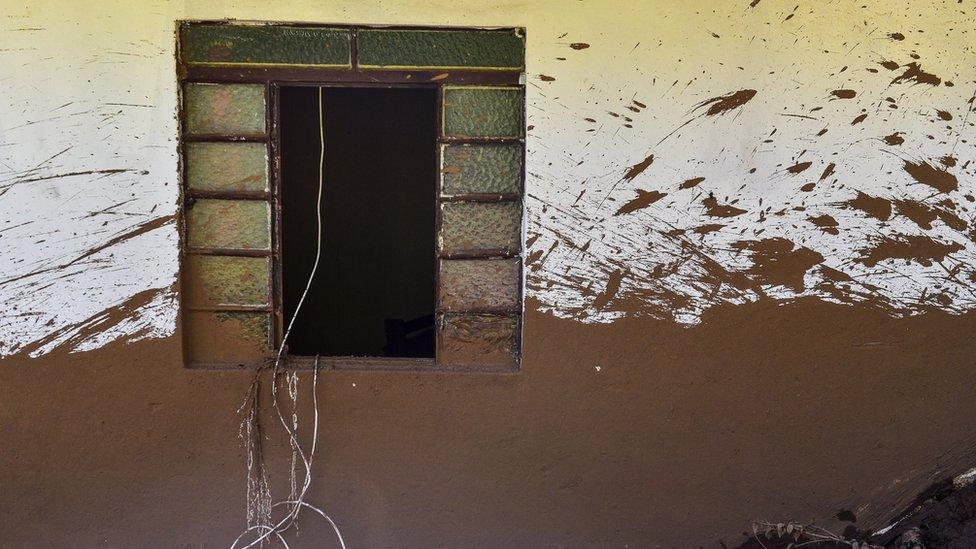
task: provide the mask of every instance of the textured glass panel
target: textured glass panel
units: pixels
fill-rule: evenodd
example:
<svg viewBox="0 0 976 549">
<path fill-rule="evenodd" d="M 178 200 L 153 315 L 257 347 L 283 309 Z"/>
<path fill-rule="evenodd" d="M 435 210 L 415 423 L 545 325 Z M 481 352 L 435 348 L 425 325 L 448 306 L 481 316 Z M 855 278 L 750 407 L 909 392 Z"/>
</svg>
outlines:
<svg viewBox="0 0 976 549">
<path fill-rule="evenodd" d="M 417 67 L 432 68 L 473 68 L 477 67 L 521 69 L 524 64 L 524 37 L 514 29 L 497 31 L 485 30 L 456 31 L 438 30 L 381 30 L 361 29 L 357 35 L 359 66 L 370 67 L 405 68 Z"/>
<path fill-rule="evenodd" d="M 268 191 L 268 162 L 266 145 L 262 143 L 233 143 L 197 142 L 187 144 L 187 181 L 189 189 L 212 191 Z"/>
<path fill-rule="evenodd" d="M 257 249 L 266 250 L 270 249 L 270 208 L 268 202 L 262 201 L 198 199 L 187 210 L 187 237 L 189 246 L 204 248 L 249 249 Z"/>
<path fill-rule="evenodd" d="M 185 313 L 183 330 L 186 335 L 188 361 L 198 363 L 256 363 L 269 356 L 271 351 L 270 344 L 271 317 L 270 313 L 232 312 L 211 312 L 189 311 Z"/>
<path fill-rule="evenodd" d="M 189 134 L 255 135 L 265 133 L 265 97 L 263 85 L 245 84 L 226 84 L 188 83 L 186 87 L 185 101 L 186 119 L 186 129 Z"/>
<path fill-rule="evenodd" d="M 440 316 L 437 361 L 442 364 L 515 367 L 516 363 L 516 347 L 518 323 L 518 317 L 477 314 L 445 314 Z"/>
<path fill-rule="evenodd" d="M 279 26 L 273 25 L 185 25 L 182 30 L 181 48 L 185 61 L 191 64 L 246 65 L 251 64 L 337 66 L 348 66 L 350 62 L 350 34 L 348 30 L 316 27 Z"/>
<path fill-rule="evenodd" d="M 499 250 L 518 251 L 520 247 L 520 235 L 521 209 L 519 204 L 511 202 L 495 203 L 477 203 L 454 202 L 442 204 L 442 212 L 441 229 L 439 239 L 441 250 L 448 253 L 485 250 Z"/>
<path fill-rule="evenodd" d="M 187 255 L 187 275 L 183 280 L 183 291 L 190 305 L 198 307 L 213 307 L 225 305 L 267 305 L 269 298 L 269 259 L 264 257 L 246 257 Z"/>
<path fill-rule="evenodd" d="M 522 146 L 518 143 L 514 144 L 480 144 L 442 145 L 441 168 L 442 194 L 449 195 L 464 193 L 519 193 L 522 170 Z"/>
<path fill-rule="evenodd" d="M 440 261 L 439 296 L 441 310 L 448 311 L 486 311 L 491 310 L 514 311 L 518 308 L 519 259 L 464 259 L 462 260 L 444 260 Z"/>
<path fill-rule="evenodd" d="M 521 137 L 523 133 L 523 94 L 520 88 L 474 87 L 444 87 L 444 111 L 443 115 L 444 135 L 455 137 Z"/>
</svg>

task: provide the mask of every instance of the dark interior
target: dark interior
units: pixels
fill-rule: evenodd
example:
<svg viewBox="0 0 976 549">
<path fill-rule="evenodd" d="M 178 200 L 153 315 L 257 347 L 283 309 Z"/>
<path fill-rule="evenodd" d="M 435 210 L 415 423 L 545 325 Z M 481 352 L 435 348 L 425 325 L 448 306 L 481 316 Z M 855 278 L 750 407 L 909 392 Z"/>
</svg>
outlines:
<svg viewBox="0 0 976 549">
<path fill-rule="evenodd" d="M 434 357 L 435 268 L 436 92 L 432 89 L 323 87 L 322 100 L 325 136 L 325 158 L 322 206 L 322 254 L 316 275 L 287 342 L 290 354 L 306 356 Z M 315 259 L 316 203 L 320 146 L 316 87 L 282 87 L 280 92 L 281 172 L 284 316 L 286 327 L 302 294 Z"/>
</svg>

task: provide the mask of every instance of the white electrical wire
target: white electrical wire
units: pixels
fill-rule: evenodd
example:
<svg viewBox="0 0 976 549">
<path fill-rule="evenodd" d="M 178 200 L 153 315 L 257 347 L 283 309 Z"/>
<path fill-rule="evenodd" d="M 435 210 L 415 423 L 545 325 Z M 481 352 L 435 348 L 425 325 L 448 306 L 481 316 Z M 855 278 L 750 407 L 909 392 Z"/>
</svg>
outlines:
<svg viewBox="0 0 976 549">
<path fill-rule="evenodd" d="M 312 509 L 326 519 L 332 527 L 343 549 L 347 547 L 337 525 L 328 515 L 318 508 L 304 501 L 311 483 L 311 468 L 317 444 L 319 408 L 317 399 L 318 357 L 315 362 L 312 391 L 313 401 L 313 435 L 311 447 L 307 456 L 298 440 L 296 430 L 290 427 L 282 414 L 277 398 L 277 381 L 280 370 L 280 364 L 288 338 L 309 291 L 319 265 L 321 254 L 322 220 L 321 208 L 324 174 L 325 138 L 322 102 L 322 87 L 318 87 L 318 113 L 320 148 L 318 189 L 316 203 L 316 253 L 314 262 L 305 287 L 287 327 L 277 352 L 272 371 L 272 402 L 280 422 L 289 436 L 289 440 L 293 450 L 293 460 L 296 453 L 305 467 L 305 476 L 301 489 L 296 496 L 292 477 L 292 491 L 288 499 L 271 505 L 271 509 L 283 504 L 291 507 L 288 513 L 273 526 L 257 525 L 249 527 L 237 537 L 231 545 L 231 549 L 236 549 L 239 542 L 250 532 L 257 530 L 265 532 L 240 549 L 247 549 L 263 543 L 274 537 L 288 548 L 282 534 L 290 528 L 303 507 Z M 258 405 L 255 400 L 251 405 Z"/>
</svg>

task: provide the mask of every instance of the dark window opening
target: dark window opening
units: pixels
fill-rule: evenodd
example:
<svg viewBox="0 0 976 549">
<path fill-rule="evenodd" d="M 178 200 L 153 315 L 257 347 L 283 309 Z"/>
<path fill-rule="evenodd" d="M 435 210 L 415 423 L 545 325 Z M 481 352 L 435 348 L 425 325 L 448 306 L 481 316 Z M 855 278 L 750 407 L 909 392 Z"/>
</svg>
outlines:
<svg viewBox="0 0 976 549">
<path fill-rule="evenodd" d="M 322 253 L 316 276 L 287 342 L 290 355 L 305 356 L 434 357 L 435 269 L 436 146 L 437 95 L 435 89 L 326 87 L 322 92 L 325 144 L 324 179 L 322 203 Z M 292 317 L 314 263 L 316 224 L 315 200 L 318 188 L 320 143 L 316 87 L 281 87 L 280 92 L 280 123 L 282 267 L 283 310 L 285 323 Z"/>
</svg>

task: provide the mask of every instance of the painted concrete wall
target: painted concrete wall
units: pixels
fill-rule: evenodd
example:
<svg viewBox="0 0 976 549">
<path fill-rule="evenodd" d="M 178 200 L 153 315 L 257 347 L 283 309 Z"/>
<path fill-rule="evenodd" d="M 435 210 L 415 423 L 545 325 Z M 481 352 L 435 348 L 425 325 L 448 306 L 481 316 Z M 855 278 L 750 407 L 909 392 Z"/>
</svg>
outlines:
<svg viewBox="0 0 976 549">
<path fill-rule="evenodd" d="M 662 547 L 736 540 L 748 520 L 762 516 L 830 518 L 840 505 L 856 509 L 865 527 L 879 527 L 928 483 L 971 467 L 972 351 L 968 336 L 976 303 L 973 222 L 976 59 L 972 2 L 597 1 L 187 2 L 4 2 L 0 31 L 4 101 L 0 115 L 0 342 L 5 381 L 0 430 L 23 449 L 7 453 L 5 482 L 26 506 L 0 508 L 26 525 L 44 524 L 46 508 L 68 516 L 92 493 L 122 498 L 131 526 L 112 528 L 114 502 L 94 505 L 84 539 L 169 540 L 158 518 L 187 526 L 183 544 L 221 541 L 237 526 L 241 498 L 233 411 L 248 379 L 238 374 L 183 371 L 179 363 L 174 21 L 225 18 L 351 23 L 525 26 L 528 37 L 527 313 L 523 372 L 512 378 L 337 373 L 324 381 L 332 398 L 323 496 L 365 546 L 423 545 L 445 539 L 458 543 L 659 543 Z M 144 483 L 144 495 L 120 495 L 112 482 L 72 478 L 72 467 L 91 476 L 121 471 Z M 158 455 L 139 469 L 123 465 L 146 450 L 106 439 L 142 433 Z M 474 483 L 489 503 L 451 506 Z M 89 460 L 62 463 L 38 437 Z M 68 518 L 41 540 L 54 544 L 78 525 Z M 197 518 L 216 504 L 218 526 L 208 531 Z M 61 489 L 74 497 L 44 505 L 38 495 Z M 455 474 L 445 481 L 420 474 L 434 464 Z M 159 517 L 133 510 L 152 505 L 159 501 Z M 90 440 L 63 430 L 96 432 Z M 213 490 L 190 489 L 205 478 Z M 484 473 L 495 488 L 477 485 Z"/>
<path fill-rule="evenodd" d="M 465 25 L 525 25 L 528 29 L 529 294 L 555 315 L 602 323 L 631 313 L 693 324 L 712 305 L 809 296 L 882 309 L 895 316 L 935 309 L 961 313 L 975 307 L 972 227 L 973 185 L 973 16 L 965 2 L 791 5 L 769 0 L 743 6 L 741 2 L 711 3 L 707 9 L 688 3 L 521 2 L 462 8 L 451 3 L 290 3 L 286 6 L 244 2 L 72 3 L 9 4 L 2 33 L 7 105 L 0 127 L 4 152 L 0 299 L 12 312 L 0 327 L 0 353 L 42 354 L 59 346 L 85 351 L 117 338 L 165 337 L 173 333 L 177 304 L 175 106 L 173 21 L 182 17 Z"/>
</svg>

